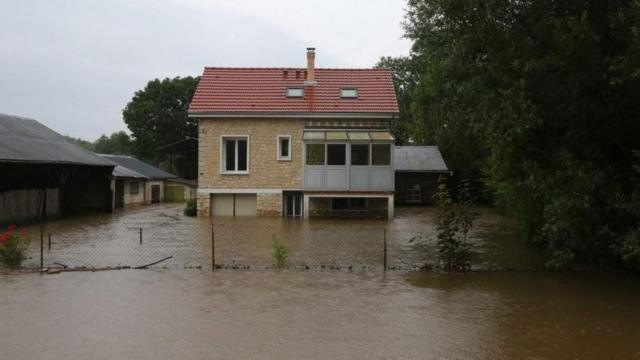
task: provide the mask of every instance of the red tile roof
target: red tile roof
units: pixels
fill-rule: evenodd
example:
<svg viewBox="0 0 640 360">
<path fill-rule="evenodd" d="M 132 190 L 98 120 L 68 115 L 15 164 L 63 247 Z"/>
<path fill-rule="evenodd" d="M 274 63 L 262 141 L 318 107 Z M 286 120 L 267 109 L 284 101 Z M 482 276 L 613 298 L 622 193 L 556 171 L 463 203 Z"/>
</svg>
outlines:
<svg viewBox="0 0 640 360">
<path fill-rule="evenodd" d="M 304 98 L 288 98 L 285 91 L 289 87 L 303 87 L 305 69 L 293 68 L 228 68 L 206 67 L 190 105 L 189 111 L 190 115 L 235 113 L 274 114 L 316 113 L 321 114 L 340 113 L 384 115 L 391 115 L 399 112 L 390 69 L 335 69 L 319 68 L 315 70 L 317 87 L 304 87 Z M 345 99 L 340 97 L 340 88 L 358 88 L 358 99 Z M 300 71 L 300 77 L 296 78 L 296 71 Z M 287 76 L 283 76 L 286 70 Z"/>
</svg>

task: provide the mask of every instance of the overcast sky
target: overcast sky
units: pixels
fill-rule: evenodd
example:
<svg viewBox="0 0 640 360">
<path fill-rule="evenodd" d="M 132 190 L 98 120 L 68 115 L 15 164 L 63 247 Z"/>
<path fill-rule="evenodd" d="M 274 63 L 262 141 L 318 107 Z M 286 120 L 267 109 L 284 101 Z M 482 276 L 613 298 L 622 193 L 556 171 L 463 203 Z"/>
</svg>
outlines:
<svg viewBox="0 0 640 360">
<path fill-rule="evenodd" d="M 54 1 L 18 0 L 0 2 L 0 112 L 35 118 L 60 133 L 92 140 L 103 134 L 125 129 L 121 112 L 136 90 L 143 88 L 149 79 L 179 76 L 200 75 L 204 66 L 306 66 L 305 50 L 309 45 L 317 48 L 316 67 L 372 67 L 382 55 L 408 55 L 410 42 L 402 37 L 401 23 L 405 5 L 405 0 L 250 0 L 234 1 L 212 0 L 166 0 Z"/>
</svg>

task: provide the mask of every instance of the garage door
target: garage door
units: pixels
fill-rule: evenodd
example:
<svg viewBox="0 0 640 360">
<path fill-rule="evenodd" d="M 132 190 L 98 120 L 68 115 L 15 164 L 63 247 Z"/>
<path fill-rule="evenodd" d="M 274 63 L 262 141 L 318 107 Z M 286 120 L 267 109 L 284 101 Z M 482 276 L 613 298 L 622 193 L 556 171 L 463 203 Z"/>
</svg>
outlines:
<svg viewBox="0 0 640 360">
<path fill-rule="evenodd" d="M 256 194 L 215 194 L 213 197 L 213 215 L 216 216 L 256 216 Z"/>
</svg>

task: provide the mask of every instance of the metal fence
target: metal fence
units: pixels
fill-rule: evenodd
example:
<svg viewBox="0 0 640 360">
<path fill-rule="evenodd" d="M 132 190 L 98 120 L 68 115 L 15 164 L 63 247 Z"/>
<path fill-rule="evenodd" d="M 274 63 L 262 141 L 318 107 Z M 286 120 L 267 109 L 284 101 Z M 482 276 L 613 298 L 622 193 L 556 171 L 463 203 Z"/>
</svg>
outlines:
<svg viewBox="0 0 640 360">
<path fill-rule="evenodd" d="M 284 223 L 280 226 L 265 225 L 209 223 L 190 224 L 130 223 L 117 228 L 111 227 L 80 231 L 60 231 L 53 229 L 42 228 L 39 234 L 33 234 L 25 266 L 31 268 L 48 268 L 57 267 L 81 269 L 143 268 L 198 269 L 212 270 L 223 269 L 270 269 L 278 267 L 274 253 L 274 241 L 279 242 L 286 251 L 286 257 L 281 268 L 300 270 L 373 271 L 416 269 L 424 261 L 414 256 L 418 252 L 411 241 L 398 241 L 382 226 L 354 226 L 337 229 L 311 223 Z"/>
</svg>

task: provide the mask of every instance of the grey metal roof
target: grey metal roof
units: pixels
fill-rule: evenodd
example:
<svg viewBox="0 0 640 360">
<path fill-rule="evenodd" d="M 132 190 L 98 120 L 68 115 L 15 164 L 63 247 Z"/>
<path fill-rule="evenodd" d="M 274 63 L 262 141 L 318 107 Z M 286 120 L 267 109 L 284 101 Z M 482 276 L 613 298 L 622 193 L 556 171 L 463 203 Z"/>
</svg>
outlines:
<svg viewBox="0 0 640 360">
<path fill-rule="evenodd" d="M 394 165 L 396 171 L 445 172 L 449 171 L 443 158 L 437 146 L 396 146 L 394 154 Z"/>
<path fill-rule="evenodd" d="M 81 147 L 68 141 L 61 135 L 48 128 L 37 121 L 32 119 L 0 113 L 0 162 L 17 162 L 75 164 L 101 166 L 113 166 L 112 163 Z"/>
<path fill-rule="evenodd" d="M 100 156 L 118 165 L 118 166 L 114 171 L 113 175 L 117 177 L 134 177 L 138 178 L 141 177 L 149 179 L 167 179 L 176 178 L 177 176 L 164 171 L 158 168 L 130 156 L 118 155 L 112 155 L 100 154 Z"/>
<path fill-rule="evenodd" d="M 149 178 L 135 171 L 129 169 L 120 165 L 116 165 L 112 174 L 116 177 L 132 178 L 136 178 L 147 179 Z"/>
</svg>

